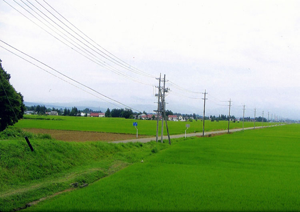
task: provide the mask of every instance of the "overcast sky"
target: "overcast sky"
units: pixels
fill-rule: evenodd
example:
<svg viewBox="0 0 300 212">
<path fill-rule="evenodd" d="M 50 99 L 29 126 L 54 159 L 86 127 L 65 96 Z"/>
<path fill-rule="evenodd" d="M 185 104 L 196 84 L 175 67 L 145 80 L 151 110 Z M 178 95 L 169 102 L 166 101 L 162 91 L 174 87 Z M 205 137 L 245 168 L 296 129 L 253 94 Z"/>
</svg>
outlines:
<svg viewBox="0 0 300 212">
<path fill-rule="evenodd" d="M 253 117 L 255 107 L 257 116 L 261 116 L 264 110 L 264 117 L 273 115 L 294 119 L 300 119 L 300 72 L 298 68 L 300 64 L 300 12 L 299 1 L 145 1 L 139 0 L 135 1 L 49 0 L 44 1 L 22 0 L 6 0 L 0 2 L 0 39 L 5 42 L 37 59 L 65 75 L 97 91 L 96 93 L 25 56 L 0 41 L 0 45 L 45 69 L 45 71 L 23 60 L 0 47 L 0 56 L 4 69 L 11 74 L 11 82 L 17 91 L 23 94 L 26 102 L 58 103 L 95 102 L 101 107 L 120 108 L 127 106 L 148 112 L 157 109 L 154 85 L 158 87 L 158 81 L 154 78 L 166 74 L 167 86 L 171 89 L 166 98 L 167 108 L 174 112 L 203 114 L 203 93 L 206 89 L 208 98 L 206 107 L 207 115 L 228 114 L 228 100 L 232 100 L 232 114 L 238 117 L 243 115 L 242 104 L 246 107 L 245 116 Z M 63 16 L 86 35 L 82 34 L 58 14 Z M 99 93 L 124 104 L 124 106 L 103 97 Z M 131 68 L 124 68 L 119 59 L 128 64 Z M 102 56 L 96 52 L 103 51 Z M 61 25 L 55 25 L 53 21 Z"/>
</svg>

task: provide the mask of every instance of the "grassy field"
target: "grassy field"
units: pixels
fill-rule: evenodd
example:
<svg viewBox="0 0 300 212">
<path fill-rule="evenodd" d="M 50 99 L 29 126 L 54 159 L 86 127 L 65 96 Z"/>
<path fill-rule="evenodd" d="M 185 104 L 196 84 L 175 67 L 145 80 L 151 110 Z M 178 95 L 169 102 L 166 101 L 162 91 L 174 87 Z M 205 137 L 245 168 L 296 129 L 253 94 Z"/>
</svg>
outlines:
<svg viewBox="0 0 300 212">
<path fill-rule="evenodd" d="M 299 154 L 300 146 L 300 125 L 285 125 L 285 126 L 240 132 L 213 137 L 180 139 L 178 143 L 170 148 L 161 151 L 152 157 L 146 158 L 144 163 L 138 163 L 130 166 L 85 188 L 60 195 L 27 209 L 29 211 L 138 211 L 164 211 L 168 210 L 183 211 L 300 211 L 299 195 L 300 187 L 300 158 Z"/>
<path fill-rule="evenodd" d="M 143 144 L 141 143 L 111 144 L 102 142 L 87 142 L 83 143 L 73 142 L 66 142 L 54 140 L 48 135 L 36 135 L 13 128 L 9 128 L 0 134 L 0 211 L 11 211 L 18 208 L 23 207 L 28 203 L 70 188 L 71 183 L 78 182 L 79 186 L 86 183 L 90 183 L 109 175 L 131 164 L 139 162 L 143 159 L 147 158 L 161 150 L 170 146 L 167 144 L 151 142 Z M 29 137 L 31 143 L 34 148 L 34 152 L 31 152 L 23 136 Z"/>
<path fill-rule="evenodd" d="M 18 122 L 15 126 L 24 129 L 34 128 L 41 129 L 67 130 L 80 131 L 87 131 L 104 132 L 115 133 L 136 134 L 136 130 L 133 126 L 133 122 L 138 122 L 138 129 L 140 135 L 145 135 L 156 136 L 156 121 L 146 120 L 138 120 L 118 118 L 106 118 L 84 117 L 76 117 L 54 116 L 33 116 L 28 115 L 23 119 Z M 168 122 L 169 130 L 171 135 L 178 134 L 184 134 L 186 128 L 186 124 L 190 124 L 190 127 L 187 131 L 187 133 L 202 132 L 202 120 L 190 122 L 178 122 L 170 121 Z M 212 122 L 206 119 L 205 124 L 205 131 L 226 130 L 228 125 L 228 121 Z M 230 129 L 242 128 L 242 122 L 230 122 Z M 245 122 L 244 125 L 246 127 L 253 127 L 255 123 L 249 122 Z M 256 126 L 266 126 L 270 123 L 261 123 L 256 122 Z M 159 126 L 159 132 L 161 129 L 161 122 Z M 166 135 L 166 130 L 164 130 L 164 134 Z"/>
</svg>

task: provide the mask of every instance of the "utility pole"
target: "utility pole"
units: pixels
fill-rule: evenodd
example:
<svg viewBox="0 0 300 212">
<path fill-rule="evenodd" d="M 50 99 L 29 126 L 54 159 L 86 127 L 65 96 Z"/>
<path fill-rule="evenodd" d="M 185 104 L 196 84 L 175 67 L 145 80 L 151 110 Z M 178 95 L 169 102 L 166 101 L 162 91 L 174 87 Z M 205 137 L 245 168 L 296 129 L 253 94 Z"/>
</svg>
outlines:
<svg viewBox="0 0 300 212">
<path fill-rule="evenodd" d="M 269 113 L 268 111 L 268 126 L 270 126 Z"/>
<path fill-rule="evenodd" d="M 255 130 L 255 125 L 256 113 L 256 107 L 254 110 L 254 128 Z"/>
<path fill-rule="evenodd" d="M 203 97 L 204 102 L 203 117 L 203 136 L 204 138 L 205 126 L 205 105 L 207 98 L 206 99 L 206 94 L 209 94 L 205 92 L 207 91 L 205 90 L 206 91 L 202 94 L 204 94 L 204 99 Z"/>
<path fill-rule="evenodd" d="M 163 143 L 163 133 L 164 127 L 165 111 L 165 100 L 164 102 L 165 94 L 165 76 L 164 74 L 163 85 L 161 93 L 162 97 L 161 95 L 161 110 L 162 118 L 161 133 L 161 143 Z"/>
<path fill-rule="evenodd" d="M 162 110 L 163 112 L 166 125 L 167 134 L 168 136 L 169 144 L 171 145 L 170 135 L 169 133 L 168 126 L 167 122 L 168 118 L 166 115 L 165 108 L 166 103 L 165 102 L 165 93 L 169 91 L 169 89 L 167 88 L 165 88 L 166 76 L 165 74 L 164 76 L 164 83 L 163 90 L 162 103 L 163 107 Z M 162 136 L 162 141 L 160 142 L 163 142 L 163 133 Z M 162 130 L 163 128 L 163 122 L 162 124 Z"/>
<path fill-rule="evenodd" d="M 245 109 L 245 105 L 243 105 L 243 131 L 244 129 L 244 121 Z"/>
<path fill-rule="evenodd" d="M 263 127 L 263 121 L 264 111 L 262 111 L 262 129 Z"/>
<path fill-rule="evenodd" d="M 230 116 L 231 102 L 231 98 L 229 101 L 229 110 L 228 123 L 228 134 L 229 132 L 230 120 Z"/>
<path fill-rule="evenodd" d="M 156 142 L 158 142 L 158 134 L 159 122 L 159 118 L 161 110 L 161 106 L 160 102 L 161 96 L 161 75 L 160 73 L 160 77 L 155 79 L 159 80 L 158 93 L 159 94 L 155 94 L 158 96 L 158 107 L 156 113 L 157 111 L 157 121 L 156 136 Z"/>
</svg>

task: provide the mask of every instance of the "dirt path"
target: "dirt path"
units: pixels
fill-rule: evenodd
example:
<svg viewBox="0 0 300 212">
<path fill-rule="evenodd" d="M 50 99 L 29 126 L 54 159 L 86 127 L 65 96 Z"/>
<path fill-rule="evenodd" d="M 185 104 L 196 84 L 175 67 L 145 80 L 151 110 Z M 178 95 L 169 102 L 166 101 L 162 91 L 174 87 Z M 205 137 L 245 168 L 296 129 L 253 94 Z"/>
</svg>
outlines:
<svg viewBox="0 0 300 212">
<path fill-rule="evenodd" d="M 136 142 L 140 142 L 144 143 L 152 141 L 156 141 L 156 137 L 150 137 L 146 138 L 133 139 L 125 140 L 113 141 L 110 143 L 119 143 Z M 205 131 L 204 136 L 210 136 L 214 135 L 225 134 L 229 132 L 226 130 L 221 130 L 219 131 L 214 131 L 206 132 Z M 198 132 L 200 133 L 194 133 L 186 134 L 186 137 L 196 137 L 194 136 L 202 137 L 202 132 Z M 257 127 L 253 128 L 255 127 L 244 128 L 245 131 L 246 130 L 250 130 L 264 128 L 270 127 L 274 127 L 276 125 L 271 125 L 273 126 L 268 126 L 260 127 L 262 126 Z M 171 139 L 176 138 L 180 138 L 185 137 L 185 134 L 182 134 L 178 135 L 171 135 L 170 137 Z M 230 133 L 231 133 L 244 130 L 240 128 L 238 129 L 230 129 Z M 168 136 L 163 136 L 163 140 L 168 139 Z M 161 138 L 160 135 L 158 139 L 160 142 Z"/>
<path fill-rule="evenodd" d="M 136 139 L 135 135 L 129 134 L 106 133 L 95 132 L 85 131 L 74 131 L 60 130 L 40 129 L 23 129 L 24 131 L 31 132 L 37 134 L 50 134 L 52 138 L 59 140 L 66 141 L 75 141 L 79 142 L 94 141 L 117 141 L 121 140 Z M 140 138 L 144 138 L 148 136 L 139 136 Z"/>
</svg>

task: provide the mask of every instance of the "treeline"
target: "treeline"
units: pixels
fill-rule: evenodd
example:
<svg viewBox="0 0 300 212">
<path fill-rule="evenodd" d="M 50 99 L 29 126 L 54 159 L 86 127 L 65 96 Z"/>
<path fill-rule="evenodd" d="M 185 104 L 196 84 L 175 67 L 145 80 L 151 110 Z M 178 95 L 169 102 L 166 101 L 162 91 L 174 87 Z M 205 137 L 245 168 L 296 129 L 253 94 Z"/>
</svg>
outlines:
<svg viewBox="0 0 300 212">
<path fill-rule="evenodd" d="M 218 117 L 210 115 L 212 116 L 209 117 L 211 121 L 222 121 L 226 120 L 227 121 L 229 116 L 223 115 L 224 114 L 218 116 Z M 257 122 L 267 122 L 269 121 L 265 118 L 260 117 L 256 117 L 255 120 Z M 254 119 L 249 117 L 244 117 L 244 121 L 254 121 Z M 230 116 L 230 120 L 234 122 L 237 121 L 237 120 L 235 116 Z M 242 118 L 239 119 L 242 120 Z"/>
<path fill-rule="evenodd" d="M 111 110 L 108 108 L 105 113 L 105 117 L 120 117 L 132 119 L 134 118 L 134 114 L 132 110 L 130 109 L 113 109 Z"/>
<path fill-rule="evenodd" d="M 25 112 L 31 112 L 29 113 L 33 112 L 35 114 L 42 115 L 46 114 L 46 112 L 56 111 L 60 111 L 60 110 L 53 108 L 47 108 L 43 105 L 35 105 L 33 106 L 26 106 L 26 108 Z"/>
<path fill-rule="evenodd" d="M 81 113 L 89 113 L 93 112 L 97 113 L 97 112 L 101 113 L 101 111 L 94 111 L 88 108 L 84 109 L 85 110 L 80 110 L 76 107 L 72 107 L 71 109 L 67 108 L 64 109 L 60 108 L 60 109 L 52 107 L 53 108 L 48 108 L 43 105 L 36 105 L 32 106 L 26 106 L 26 112 L 30 114 L 32 114 L 45 115 L 47 112 L 56 111 L 58 115 L 69 116 L 81 116 Z"/>
<path fill-rule="evenodd" d="M 229 120 L 235 121 L 236 121 L 236 120 L 235 116 L 229 116 L 231 117 L 222 114 L 218 116 L 219 117 L 213 116 L 211 114 L 210 119 L 212 121 L 221 121 L 228 120 L 229 117 L 231 119 Z"/>
</svg>

